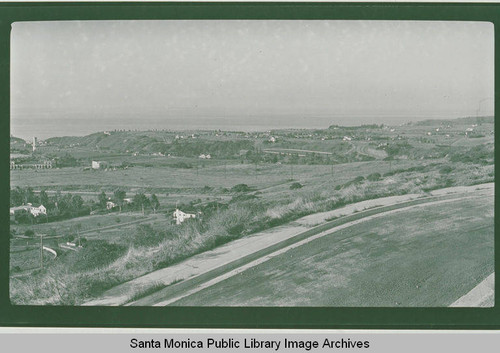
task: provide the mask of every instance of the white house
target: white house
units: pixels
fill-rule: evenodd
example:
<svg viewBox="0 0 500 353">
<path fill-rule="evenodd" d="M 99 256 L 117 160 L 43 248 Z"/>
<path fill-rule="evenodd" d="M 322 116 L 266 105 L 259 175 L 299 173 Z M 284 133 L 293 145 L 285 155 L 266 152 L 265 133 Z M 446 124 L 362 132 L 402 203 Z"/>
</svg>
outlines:
<svg viewBox="0 0 500 353">
<path fill-rule="evenodd" d="M 31 209 L 29 210 L 31 214 L 35 217 L 39 216 L 41 214 L 46 215 L 46 208 L 42 205 L 41 205 L 37 207 L 31 207 Z"/>
<path fill-rule="evenodd" d="M 35 207 L 30 203 L 26 204 L 28 205 L 24 205 L 10 208 L 10 215 L 14 216 L 17 212 L 21 211 L 25 211 L 30 213 L 35 217 L 36 217 L 42 214 L 45 215 L 47 214 L 46 209 L 43 205 L 37 206 L 39 207 Z"/>
<path fill-rule="evenodd" d="M 182 223 L 187 219 L 192 218 L 196 218 L 196 214 L 192 214 L 186 213 L 183 212 L 178 209 L 176 209 L 173 214 L 173 217 L 176 222 L 177 226 L 178 225 Z"/>
<path fill-rule="evenodd" d="M 114 202 L 110 201 L 107 201 L 106 204 L 106 209 L 110 210 L 116 207 L 117 206 Z"/>
<path fill-rule="evenodd" d="M 92 161 L 92 169 L 96 169 L 95 170 L 106 168 L 108 166 L 107 162 L 103 161 Z"/>
<path fill-rule="evenodd" d="M 352 138 L 348 136 L 344 136 L 343 139 L 343 141 L 351 141 L 352 139 Z"/>
</svg>

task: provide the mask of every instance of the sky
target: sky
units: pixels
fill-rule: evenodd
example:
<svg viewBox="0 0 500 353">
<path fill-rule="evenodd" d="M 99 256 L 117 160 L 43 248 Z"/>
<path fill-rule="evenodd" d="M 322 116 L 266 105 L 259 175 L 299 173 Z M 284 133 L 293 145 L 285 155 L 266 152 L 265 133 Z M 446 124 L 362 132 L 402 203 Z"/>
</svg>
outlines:
<svg viewBox="0 0 500 353">
<path fill-rule="evenodd" d="M 219 118 L 227 123 L 244 124 L 253 119 L 263 125 L 267 122 L 302 126 L 327 126 L 337 122 L 353 125 L 388 119 L 393 122 L 433 118 L 448 118 L 493 114 L 494 74 L 494 27 L 487 22 L 359 21 L 177 20 L 173 21 L 91 21 L 17 22 L 12 25 L 11 40 L 11 120 L 13 128 L 29 121 L 50 123 L 51 118 L 64 118 L 68 124 L 84 119 L 105 121 L 117 125 L 131 119 L 150 118 L 168 122 L 180 120 L 192 125 L 202 121 L 217 123 Z"/>
</svg>

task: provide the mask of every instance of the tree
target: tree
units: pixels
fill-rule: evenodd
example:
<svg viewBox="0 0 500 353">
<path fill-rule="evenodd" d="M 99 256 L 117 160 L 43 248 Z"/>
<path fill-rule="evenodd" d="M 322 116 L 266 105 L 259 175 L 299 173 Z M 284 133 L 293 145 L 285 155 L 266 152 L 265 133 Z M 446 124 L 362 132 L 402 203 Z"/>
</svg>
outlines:
<svg viewBox="0 0 500 353">
<path fill-rule="evenodd" d="M 76 223 L 78 224 L 75 224 L 70 227 L 70 231 L 74 233 L 76 232 L 77 233 L 78 245 L 79 246 L 81 245 L 80 240 L 80 231 L 82 227 L 82 224 L 80 223 Z"/>
<path fill-rule="evenodd" d="M 65 215 L 72 213 L 73 208 L 72 205 L 72 195 L 70 194 L 65 194 L 59 199 L 58 203 L 58 207 L 62 215 L 63 214 L 67 214 Z"/>
<path fill-rule="evenodd" d="M 40 195 L 40 203 L 45 206 L 47 206 L 49 203 L 49 198 L 45 190 L 41 190 Z"/>
<path fill-rule="evenodd" d="M 71 199 L 71 204 L 72 208 L 75 213 L 79 212 L 82 207 L 84 203 L 83 199 L 81 196 L 77 195 L 73 195 Z"/>
<path fill-rule="evenodd" d="M 118 189 L 114 191 L 114 200 L 118 205 L 121 213 L 121 211 L 122 207 L 125 196 L 126 198 L 126 193 L 125 191 L 121 189 Z"/>
<path fill-rule="evenodd" d="M 108 200 L 108 199 L 104 191 L 102 191 L 98 196 L 98 204 L 100 208 L 106 208 L 106 204 Z"/>
<path fill-rule="evenodd" d="M 18 187 L 15 187 L 17 188 L 11 190 L 10 195 L 10 200 L 11 206 L 18 206 L 24 203 L 24 191 L 22 188 Z"/>
<path fill-rule="evenodd" d="M 155 194 L 152 194 L 151 197 L 151 205 L 153 209 L 154 213 L 156 213 L 156 211 L 160 206 L 159 200 Z"/>
<path fill-rule="evenodd" d="M 134 196 L 133 201 L 134 205 L 139 206 L 141 207 L 142 211 L 143 215 L 144 213 L 144 209 L 148 204 L 149 206 L 149 200 L 145 195 L 144 193 L 139 193 Z"/>
<path fill-rule="evenodd" d="M 37 203 L 38 199 L 36 197 L 32 188 L 30 187 L 28 187 L 25 191 L 24 196 L 25 200 L 24 201 L 25 204 L 30 203 Z"/>
</svg>

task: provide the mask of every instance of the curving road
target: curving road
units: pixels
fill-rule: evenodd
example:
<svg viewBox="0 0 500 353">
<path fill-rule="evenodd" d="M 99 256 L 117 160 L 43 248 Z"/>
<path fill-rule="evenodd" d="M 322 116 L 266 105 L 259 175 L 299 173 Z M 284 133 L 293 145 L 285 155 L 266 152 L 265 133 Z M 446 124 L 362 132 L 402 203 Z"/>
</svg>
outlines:
<svg viewBox="0 0 500 353">
<path fill-rule="evenodd" d="M 428 204 L 443 203 L 463 198 L 472 197 L 481 192 L 492 193 L 494 183 L 476 186 L 439 190 L 427 197 L 418 197 L 418 195 L 409 195 L 372 200 L 350 205 L 344 208 L 316 215 L 308 216 L 284 226 L 277 227 L 254 235 L 237 240 L 201 254 L 192 257 L 180 263 L 137 278 L 106 291 L 102 297 L 88 302 L 83 305 L 167 305 L 268 260 L 292 248 L 299 246 L 340 229 L 381 216 L 415 207 L 422 207 Z M 140 289 L 146 290 L 159 284 L 167 287 L 143 298 L 128 304 L 130 299 Z M 312 224 L 323 223 L 311 228 L 311 222 L 305 221 L 314 217 Z M 324 223 L 326 219 L 340 216 L 340 218 Z"/>
</svg>

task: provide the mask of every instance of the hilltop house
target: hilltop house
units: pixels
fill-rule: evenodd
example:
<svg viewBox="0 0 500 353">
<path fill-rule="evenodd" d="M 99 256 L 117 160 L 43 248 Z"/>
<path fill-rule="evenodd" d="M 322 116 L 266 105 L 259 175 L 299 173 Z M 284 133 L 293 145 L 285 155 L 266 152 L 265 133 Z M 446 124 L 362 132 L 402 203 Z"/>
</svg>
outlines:
<svg viewBox="0 0 500 353">
<path fill-rule="evenodd" d="M 178 225 L 182 223 L 187 219 L 192 218 L 196 218 L 196 214 L 192 214 L 186 213 L 183 212 L 178 209 L 176 209 L 173 214 L 173 217 L 176 222 L 177 226 Z"/>
</svg>

